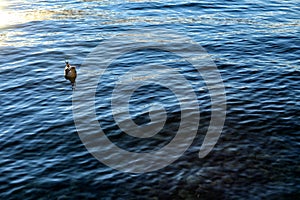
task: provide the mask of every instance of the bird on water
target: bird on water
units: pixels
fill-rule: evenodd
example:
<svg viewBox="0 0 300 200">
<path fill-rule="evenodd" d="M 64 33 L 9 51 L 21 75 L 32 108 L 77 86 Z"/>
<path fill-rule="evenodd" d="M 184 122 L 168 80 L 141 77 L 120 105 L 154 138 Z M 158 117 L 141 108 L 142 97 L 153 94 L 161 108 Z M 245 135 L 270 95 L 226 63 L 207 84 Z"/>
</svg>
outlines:
<svg viewBox="0 0 300 200">
<path fill-rule="evenodd" d="M 77 75 L 76 68 L 75 66 L 71 66 L 68 61 L 65 61 L 66 65 L 65 67 L 64 74 L 65 79 L 69 80 L 71 82 L 72 86 L 73 90 L 75 86 L 75 82 Z"/>
</svg>

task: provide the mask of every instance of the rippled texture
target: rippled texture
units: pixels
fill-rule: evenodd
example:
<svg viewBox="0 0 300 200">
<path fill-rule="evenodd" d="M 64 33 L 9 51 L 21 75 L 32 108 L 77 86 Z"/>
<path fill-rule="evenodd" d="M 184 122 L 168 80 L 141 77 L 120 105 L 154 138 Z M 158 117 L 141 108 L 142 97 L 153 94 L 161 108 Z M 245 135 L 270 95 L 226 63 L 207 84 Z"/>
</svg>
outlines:
<svg viewBox="0 0 300 200">
<path fill-rule="evenodd" d="M 0 199 L 263 199 L 296 199 L 300 194 L 299 162 L 300 138 L 300 105 L 299 101 L 300 93 L 300 5 L 298 1 L 200 1 L 145 1 L 141 0 L 115 1 L 80 0 L 60 1 L 8 1 L 5 9 L 1 7 L 0 40 L 0 160 Z M 194 86 L 200 89 L 197 93 L 201 118 L 197 136 L 192 145 L 181 158 L 169 166 L 158 171 L 144 174 L 129 174 L 113 170 L 102 164 L 88 153 L 77 134 L 72 115 L 72 90 L 70 84 L 63 78 L 64 61 L 67 59 L 79 68 L 88 54 L 104 39 L 122 33 L 127 30 L 154 26 L 185 33 L 205 48 L 213 58 L 220 71 L 226 88 L 227 102 L 227 116 L 222 135 L 213 151 L 203 159 L 198 159 L 198 152 L 210 120 L 210 100 L 208 91 L 201 77 L 186 63 L 175 63 Z M 106 74 L 106 79 L 98 85 L 96 109 L 98 119 L 103 126 L 108 137 L 119 146 L 136 151 L 150 151 L 164 145 L 174 137 L 180 121 L 180 109 L 176 100 L 166 88 L 155 85 L 141 87 L 132 98 L 131 108 L 133 119 L 138 125 L 149 122 L 148 114 L 143 108 L 151 103 L 162 102 L 167 105 L 168 119 L 164 129 L 155 138 L 144 143 L 139 140 L 133 141 L 120 131 L 110 115 L 108 94 L 113 89 L 110 79 L 125 69 L 122 65 L 132 66 L 136 63 L 151 63 L 151 59 L 166 61 L 174 60 L 173 56 L 158 57 L 152 52 L 153 57 L 144 55 L 150 52 L 141 52 L 121 57 L 112 69 L 116 74 Z"/>
</svg>

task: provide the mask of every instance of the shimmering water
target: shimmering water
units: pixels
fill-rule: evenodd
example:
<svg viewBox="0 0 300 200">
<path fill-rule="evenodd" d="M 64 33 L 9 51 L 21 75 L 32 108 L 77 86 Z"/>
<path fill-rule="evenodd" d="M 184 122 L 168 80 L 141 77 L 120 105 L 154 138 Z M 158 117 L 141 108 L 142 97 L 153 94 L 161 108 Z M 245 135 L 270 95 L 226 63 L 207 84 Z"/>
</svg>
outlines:
<svg viewBox="0 0 300 200">
<path fill-rule="evenodd" d="M 0 199 L 295 199 L 300 196 L 299 159 L 300 141 L 300 85 L 300 1 L 200 1 L 122 1 L 86 1 L 19 1 L 15 0 L 0 4 L 0 159 Z M 80 76 L 81 65 L 92 50 L 103 40 L 133 29 L 142 29 L 146 27 L 156 27 L 184 33 L 205 48 L 217 65 L 225 85 L 227 100 L 227 116 L 221 137 L 212 152 L 203 159 L 198 159 L 198 153 L 209 124 L 211 111 L 209 93 L 202 79 L 189 64 L 181 61 L 174 62 L 177 58 L 164 52 L 149 50 L 130 53 L 119 58 L 105 75 L 97 88 L 95 109 L 99 121 L 108 137 L 118 146 L 134 152 L 148 152 L 158 149 L 167 144 L 175 136 L 180 120 L 180 107 L 177 100 L 167 88 L 157 85 L 145 85 L 137 90 L 131 100 L 132 119 L 139 125 L 150 121 L 147 111 L 149 105 L 162 102 L 169 115 L 163 130 L 153 139 L 137 140 L 121 132 L 110 113 L 110 96 L 114 85 L 110 79 L 138 64 L 148 64 L 155 60 L 181 69 L 180 73 L 186 77 L 195 89 L 198 100 L 201 117 L 197 135 L 192 145 L 177 161 L 166 167 L 154 172 L 139 174 L 124 173 L 110 168 L 100 162 L 87 151 L 79 137 L 73 120 L 72 105 L 72 87 L 63 77 L 64 61 L 69 60 L 71 64 L 76 65 Z"/>
</svg>

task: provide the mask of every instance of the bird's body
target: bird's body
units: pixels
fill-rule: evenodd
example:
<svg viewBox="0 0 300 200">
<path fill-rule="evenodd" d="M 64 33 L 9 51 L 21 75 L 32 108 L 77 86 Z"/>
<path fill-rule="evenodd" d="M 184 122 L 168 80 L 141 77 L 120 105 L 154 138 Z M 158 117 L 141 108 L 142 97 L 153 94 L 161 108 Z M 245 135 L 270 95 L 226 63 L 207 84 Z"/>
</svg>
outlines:
<svg viewBox="0 0 300 200">
<path fill-rule="evenodd" d="M 75 66 L 72 66 L 67 62 L 66 61 L 66 65 L 64 73 L 65 77 L 65 78 L 70 80 L 71 79 L 76 79 L 77 75 L 76 68 Z"/>
<path fill-rule="evenodd" d="M 66 62 L 66 66 L 64 71 L 64 75 L 66 79 L 70 80 L 70 83 L 71 81 L 73 88 L 75 84 L 75 80 L 77 76 L 76 68 L 75 66 L 71 66 L 68 62 Z"/>
</svg>

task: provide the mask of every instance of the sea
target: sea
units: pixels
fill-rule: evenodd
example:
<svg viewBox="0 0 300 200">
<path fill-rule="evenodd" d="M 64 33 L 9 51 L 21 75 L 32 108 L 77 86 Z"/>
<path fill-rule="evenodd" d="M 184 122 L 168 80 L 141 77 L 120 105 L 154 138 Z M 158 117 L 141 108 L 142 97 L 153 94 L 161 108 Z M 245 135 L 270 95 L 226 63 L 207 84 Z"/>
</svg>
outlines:
<svg viewBox="0 0 300 200">
<path fill-rule="evenodd" d="M 300 0 L 205 0 L 201 1 L 173 0 L 12 0 L 0 1 L 0 199 L 51 199 L 55 200 L 114 199 L 127 200 L 144 199 L 201 200 L 210 199 L 289 200 L 300 199 Z M 73 85 L 64 77 L 65 61 L 76 67 L 77 79 Z"/>
</svg>

